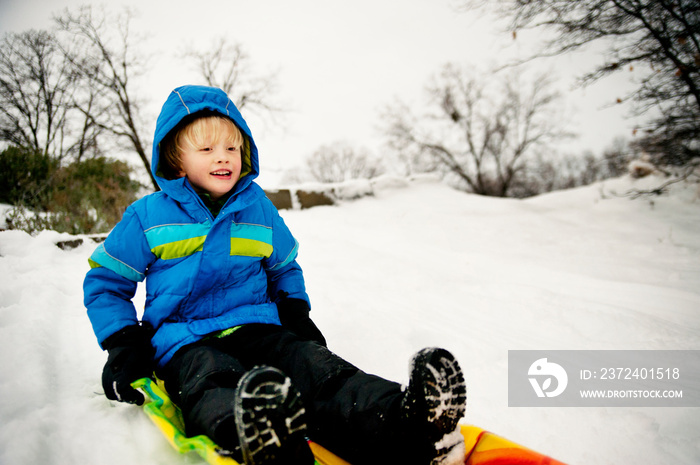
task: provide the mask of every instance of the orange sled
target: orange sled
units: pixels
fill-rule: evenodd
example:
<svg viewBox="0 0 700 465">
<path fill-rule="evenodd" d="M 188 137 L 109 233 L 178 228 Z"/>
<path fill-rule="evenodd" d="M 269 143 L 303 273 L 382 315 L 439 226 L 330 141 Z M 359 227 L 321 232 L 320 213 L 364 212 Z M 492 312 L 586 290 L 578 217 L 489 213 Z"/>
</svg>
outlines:
<svg viewBox="0 0 700 465">
<path fill-rule="evenodd" d="M 143 391 L 150 398 L 143 406 L 145 412 L 175 449 L 181 453 L 195 452 L 210 465 L 241 465 L 233 459 L 219 454 L 217 445 L 209 438 L 204 436 L 187 437 L 184 432 L 184 425 L 180 409 L 173 403 L 165 392 L 152 379 L 142 378 L 131 385 Z M 563 463 L 514 443 L 478 427 L 469 425 L 460 425 L 461 432 L 465 439 L 466 456 L 464 465 L 564 465 Z M 310 441 L 309 443 L 318 465 L 350 465 L 348 462 L 337 456 L 320 445 Z"/>
</svg>

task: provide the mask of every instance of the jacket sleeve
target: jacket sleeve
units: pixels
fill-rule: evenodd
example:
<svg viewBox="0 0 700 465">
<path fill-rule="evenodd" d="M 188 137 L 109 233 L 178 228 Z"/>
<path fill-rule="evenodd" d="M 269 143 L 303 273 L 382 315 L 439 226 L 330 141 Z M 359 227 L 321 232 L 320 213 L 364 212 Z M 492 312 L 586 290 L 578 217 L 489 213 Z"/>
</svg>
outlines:
<svg viewBox="0 0 700 465">
<path fill-rule="evenodd" d="M 305 285 L 301 268 L 295 260 L 286 266 L 272 272 L 268 271 L 268 290 L 271 300 L 275 302 L 279 299 L 281 290 L 287 297 L 305 300 L 310 308 L 310 301 L 305 289 Z"/>
<path fill-rule="evenodd" d="M 273 252 L 264 262 L 265 269 L 268 277 L 268 293 L 272 301 L 276 301 L 280 291 L 284 291 L 290 297 L 304 300 L 309 304 L 309 298 L 306 292 L 302 269 L 296 261 L 299 245 L 275 208 L 273 212 Z"/>
<path fill-rule="evenodd" d="M 98 246 L 89 259 L 91 269 L 86 275 L 83 285 L 85 306 L 94 331 L 100 345 L 111 335 L 127 326 L 139 323 L 137 313 L 132 300 L 136 292 L 137 284 L 145 279 L 146 271 L 155 258 L 148 246 L 143 229 L 132 205 L 125 213 L 123 218 L 115 227 L 104 242 Z"/>
</svg>

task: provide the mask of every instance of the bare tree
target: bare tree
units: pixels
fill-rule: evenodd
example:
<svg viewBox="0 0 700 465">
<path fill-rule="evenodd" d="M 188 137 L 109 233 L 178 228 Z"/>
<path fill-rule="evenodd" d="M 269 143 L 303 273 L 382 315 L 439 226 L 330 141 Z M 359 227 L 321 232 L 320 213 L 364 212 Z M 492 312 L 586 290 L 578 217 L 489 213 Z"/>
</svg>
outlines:
<svg viewBox="0 0 700 465">
<path fill-rule="evenodd" d="M 0 48 L 0 139 L 21 148 L 49 155 L 60 162 L 67 157 L 79 160 L 94 144 L 100 132 L 76 111 L 74 100 L 76 89 L 80 87 L 76 81 L 78 78 L 69 66 L 54 34 L 46 31 L 31 30 L 23 33 L 9 33 L 4 36 Z"/>
<path fill-rule="evenodd" d="M 604 149 L 602 154 L 598 156 L 589 151 L 577 154 L 539 153 L 529 162 L 527 172 L 517 178 L 510 190 L 509 195 L 514 197 L 523 198 L 557 190 L 568 189 L 591 184 L 609 178 L 617 177 L 630 172 L 630 165 L 635 161 L 640 161 L 642 157 L 625 138 L 617 137 Z"/>
<path fill-rule="evenodd" d="M 76 73 L 85 80 L 91 91 L 77 96 L 76 105 L 91 123 L 112 134 L 118 141 L 125 141 L 127 146 L 135 151 L 143 164 L 155 190 L 159 189 L 151 170 L 146 141 L 141 132 L 145 126 L 141 120 L 143 101 L 138 98 L 134 89 L 134 79 L 143 73 L 145 66 L 145 59 L 135 46 L 130 29 L 133 13 L 127 9 L 114 16 L 93 10 L 91 6 L 83 6 L 76 11 L 66 10 L 64 14 L 55 18 L 59 28 L 71 38 L 72 49 L 66 52 Z"/>
<path fill-rule="evenodd" d="M 603 150 L 603 162 L 602 170 L 605 178 L 620 176 L 628 172 L 628 166 L 631 161 L 639 157 L 639 153 L 637 153 L 627 140 L 618 136 L 612 143 Z"/>
<path fill-rule="evenodd" d="M 185 51 L 184 58 L 194 61 L 196 69 L 200 72 L 205 84 L 211 86 L 220 88 L 227 93 L 239 109 L 245 108 L 253 112 L 273 114 L 283 110 L 272 102 L 272 97 L 277 91 L 277 82 L 275 74 L 261 75 L 254 72 L 250 57 L 240 43 L 230 43 L 225 37 L 221 36 L 214 39 L 209 47 L 203 50 L 198 50 L 191 48 Z"/>
<path fill-rule="evenodd" d="M 370 179 L 382 174 L 384 170 L 379 161 L 371 157 L 366 149 L 353 147 L 345 142 L 337 142 L 330 145 L 322 146 L 306 159 L 306 164 L 309 174 L 314 180 L 322 182 L 340 182 L 355 179 Z"/>
<path fill-rule="evenodd" d="M 604 62 L 582 77 L 580 82 L 587 84 L 623 70 L 645 68 L 644 76 L 630 95 L 622 96 L 619 101 L 632 100 L 638 115 L 653 110 L 642 145 L 658 153 L 661 160 L 667 163 L 682 164 L 700 154 L 700 3 L 696 0 L 543 0 L 537 1 L 515 0 L 500 0 L 487 5 L 499 4 L 501 16 L 512 18 L 513 31 L 524 28 L 540 28 L 555 32 L 553 36 L 535 56 L 554 56 L 583 48 L 592 43 L 605 43 L 607 50 Z M 465 5 L 488 4 L 482 0 L 463 0 Z"/>
<path fill-rule="evenodd" d="M 559 95 L 552 90 L 549 80 L 543 76 L 535 77 L 526 93 L 516 77 L 502 78 L 492 75 L 478 79 L 448 64 L 428 88 L 428 113 L 415 117 L 404 107 L 392 107 L 386 114 L 390 145 L 405 152 L 431 157 L 442 170 L 457 178 L 468 190 L 481 195 L 507 196 L 516 178 L 526 167 L 527 156 L 545 148 L 548 144 L 568 135 L 558 127 L 562 122 L 555 116 Z"/>
</svg>

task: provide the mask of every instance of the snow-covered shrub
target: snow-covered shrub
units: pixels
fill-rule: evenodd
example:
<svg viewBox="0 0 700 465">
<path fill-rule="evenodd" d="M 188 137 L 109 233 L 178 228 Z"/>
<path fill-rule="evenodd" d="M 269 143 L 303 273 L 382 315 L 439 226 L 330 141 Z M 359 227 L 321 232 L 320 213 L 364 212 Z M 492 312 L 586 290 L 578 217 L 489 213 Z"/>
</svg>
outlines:
<svg viewBox="0 0 700 465">
<path fill-rule="evenodd" d="M 639 159 L 631 161 L 628 166 L 628 172 L 631 177 L 637 179 L 645 177 L 655 172 L 656 168 L 653 164 L 647 161 Z"/>
</svg>

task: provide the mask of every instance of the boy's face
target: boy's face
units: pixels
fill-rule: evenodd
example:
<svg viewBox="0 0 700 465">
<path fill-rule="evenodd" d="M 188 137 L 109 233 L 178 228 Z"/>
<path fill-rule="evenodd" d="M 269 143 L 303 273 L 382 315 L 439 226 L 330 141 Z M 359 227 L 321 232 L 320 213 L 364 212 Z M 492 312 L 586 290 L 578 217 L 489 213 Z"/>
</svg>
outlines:
<svg viewBox="0 0 700 465">
<path fill-rule="evenodd" d="M 239 146 L 235 146 L 227 142 L 230 138 L 226 130 L 218 140 L 206 140 L 201 144 L 190 146 L 182 150 L 180 176 L 186 176 L 194 188 L 199 192 L 207 193 L 215 200 L 229 192 L 235 185 L 239 178 L 241 171 L 241 152 Z"/>
</svg>

